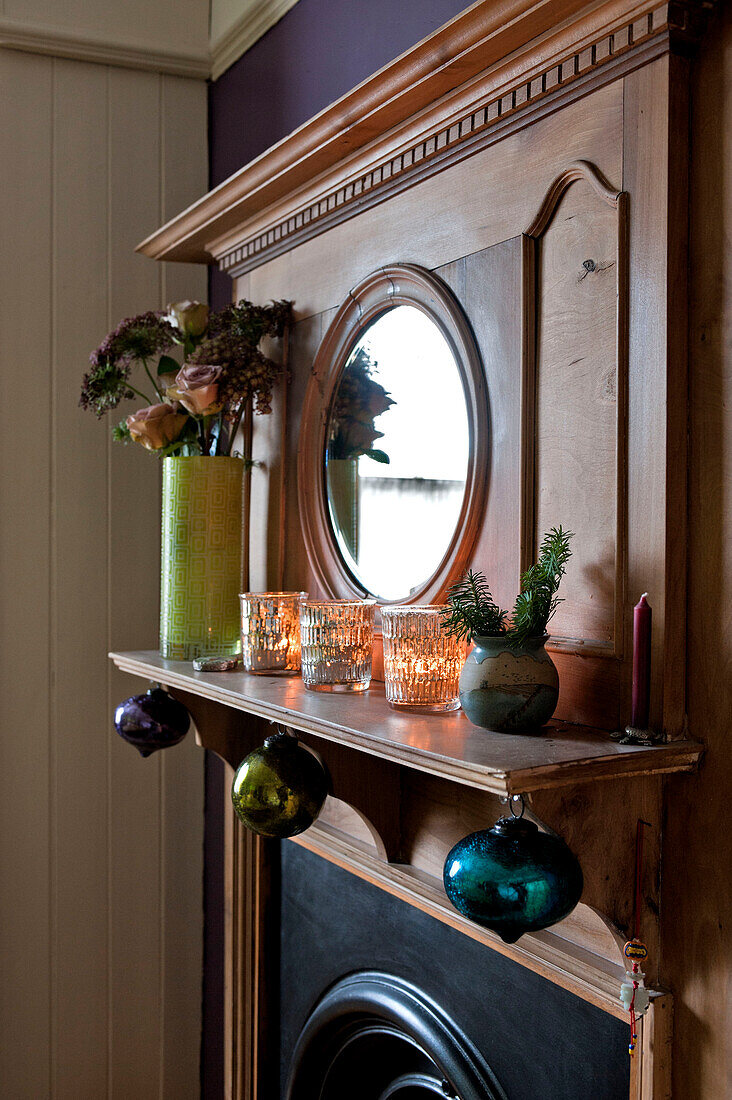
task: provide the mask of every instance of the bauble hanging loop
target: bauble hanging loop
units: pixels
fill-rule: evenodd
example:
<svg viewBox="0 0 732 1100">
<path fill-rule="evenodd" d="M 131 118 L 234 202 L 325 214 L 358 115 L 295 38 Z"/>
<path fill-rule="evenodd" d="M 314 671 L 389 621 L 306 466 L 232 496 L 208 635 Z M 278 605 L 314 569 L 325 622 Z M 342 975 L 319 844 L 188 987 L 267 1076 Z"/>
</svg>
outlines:
<svg viewBox="0 0 732 1100">
<path fill-rule="evenodd" d="M 115 710 L 114 721 L 116 729 L 120 736 L 138 749 L 143 757 L 147 757 L 157 750 L 178 744 L 185 736 L 190 726 L 190 715 L 187 708 L 158 684 L 153 684 L 147 693 L 125 699 Z"/>
<path fill-rule="evenodd" d="M 232 801 L 237 814 L 245 826 L 257 834 L 268 837 L 285 838 L 295 836 L 309 828 L 319 815 L 328 792 L 329 780 L 325 769 L 317 756 L 302 745 L 294 735 L 281 730 L 266 739 L 263 745 L 249 754 L 240 765 L 235 775 L 232 787 Z"/>
<path fill-rule="evenodd" d="M 443 876 L 446 895 L 458 911 L 471 920 L 495 931 L 506 943 L 513 943 L 525 932 L 538 930 L 557 923 L 572 911 L 580 899 L 583 887 L 583 877 L 580 865 L 564 841 L 554 834 L 540 832 L 536 824 L 521 817 L 510 816 L 499 819 L 492 828 L 471 834 L 460 841 L 452 848 L 445 862 Z"/>
</svg>

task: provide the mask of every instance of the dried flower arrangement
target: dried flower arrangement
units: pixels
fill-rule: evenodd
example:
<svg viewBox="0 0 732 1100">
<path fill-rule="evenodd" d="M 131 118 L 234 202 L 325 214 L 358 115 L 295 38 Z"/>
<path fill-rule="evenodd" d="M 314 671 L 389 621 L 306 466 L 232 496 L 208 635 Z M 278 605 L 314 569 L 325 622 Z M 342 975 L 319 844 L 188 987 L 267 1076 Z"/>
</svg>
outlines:
<svg viewBox="0 0 732 1100">
<path fill-rule="evenodd" d="M 573 532 L 565 532 L 561 526 L 546 533 L 539 550 L 538 560 L 521 576 L 521 589 L 516 598 L 512 614 L 497 607 L 484 574 L 470 570 L 463 578 L 448 590 L 447 607 L 443 613 L 443 624 L 448 635 L 469 640 L 474 637 L 489 636 L 505 636 L 507 644 L 515 648 L 522 646 L 530 639 L 542 637 L 561 600 L 557 595 L 571 552 L 569 545 Z"/>
<path fill-rule="evenodd" d="M 261 307 L 244 300 L 211 314 L 207 305 L 190 300 L 169 305 L 167 314 L 152 311 L 122 321 L 90 356 L 92 367 L 84 377 L 80 405 L 93 410 L 99 418 L 117 407 L 122 400 L 140 397 L 148 404 L 122 420 L 113 430 L 113 439 L 122 442 L 134 441 L 162 456 L 230 455 L 243 412 L 250 398 L 257 413 L 270 413 L 273 386 L 282 368 L 258 349 L 263 337 L 281 338 L 291 317 L 291 301 L 280 301 Z M 141 365 L 152 388 L 152 396 L 131 383 L 134 366 Z M 167 353 L 177 346 L 182 349 L 182 364 Z"/>
<path fill-rule="evenodd" d="M 389 457 L 384 451 L 373 447 L 374 442 L 385 434 L 375 429 L 374 419 L 395 403 L 387 392 L 372 376 L 378 366 L 361 346 L 349 359 L 338 382 L 331 413 L 328 446 L 328 459 L 352 459 L 363 455 L 383 464 L 389 464 Z"/>
</svg>

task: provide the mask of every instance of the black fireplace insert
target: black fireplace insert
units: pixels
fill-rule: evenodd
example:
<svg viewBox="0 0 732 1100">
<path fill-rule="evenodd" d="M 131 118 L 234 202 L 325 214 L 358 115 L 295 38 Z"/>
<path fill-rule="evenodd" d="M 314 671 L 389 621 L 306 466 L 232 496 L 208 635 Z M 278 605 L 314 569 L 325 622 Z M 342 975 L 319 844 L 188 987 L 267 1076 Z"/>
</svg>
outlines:
<svg viewBox="0 0 732 1100">
<path fill-rule="evenodd" d="M 629 1092 L 628 1033 L 623 1022 L 402 901 L 287 841 L 282 845 L 280 886 L 279 1095 L 282 1100 L 411 1100 L 437 1096 L 468 1100 L 573 1100 L 578 1096 L 592 1096 L 593 1100 L 627 1100 Z"/>
<path fill-rule="evenodd" d="M 361 971 L 337 981 L 321 998 L 300 1032 L 291 1063 L 286 1093 L 288 1100 L 386 1100 L 411 1100 L 431 1096 L 452 1097 L 462 1100 L 507 1100 L 489 1067 L 457 1025 L 417 987 L 391 974 L 377 971 Z"/>
</svg>

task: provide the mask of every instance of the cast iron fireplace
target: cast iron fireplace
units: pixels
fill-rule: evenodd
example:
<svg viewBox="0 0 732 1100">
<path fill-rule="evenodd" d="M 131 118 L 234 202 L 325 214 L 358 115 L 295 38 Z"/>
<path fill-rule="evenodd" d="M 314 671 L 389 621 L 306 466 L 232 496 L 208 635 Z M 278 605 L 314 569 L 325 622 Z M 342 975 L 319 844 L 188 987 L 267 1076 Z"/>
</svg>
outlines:
<svg viewBox="0 0 732 1100">
<path fill-rule="evenodd" d="M 455 930 L 330 863 L 288 842 L 281 850 L 280 929 L 279 1096 L 291 1100 L 413 1100 L 438 1096 L 467 1100 L 567 1100 L 575 1096 L 593 1095 L 593 1100 L 627 1100 L 630 1085 L 625 1024 Z"/>
<path fill-rule="evenodd" d="M 430 1096 L 454 1097 L 463 1100 L 507 1100 L 487 1065 L 455 1022 L 417 987 L 391 974 L 377 971 L 361 971 L 342 978 L 325 993 L 310 1015 L 298 1039 L 292 1060 L 287 1091 L 288 1100 L 309 1100 L 314 1097 L 335 1100 L 348 1096 L 352 1100 L 413 1100 Z"/>
</svg>

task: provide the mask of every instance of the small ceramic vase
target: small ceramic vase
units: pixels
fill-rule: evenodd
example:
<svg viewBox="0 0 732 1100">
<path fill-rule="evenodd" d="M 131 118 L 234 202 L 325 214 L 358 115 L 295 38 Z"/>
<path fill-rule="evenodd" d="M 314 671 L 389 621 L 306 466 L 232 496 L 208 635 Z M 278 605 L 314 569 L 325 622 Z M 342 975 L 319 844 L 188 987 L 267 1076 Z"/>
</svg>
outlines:
<svg viewBox="0 0 732 1100">
<path fill-rule="evenodd" d="M 557 705 L 559 690 L 558 672 L 545 648 L 548 634 L 528 640 L 522 647 L 509 647 L 504 636 L 482 636 L 472 638 L 473 646 L 460 675 L 459 694 L 462 707 L 469 719 L 476 725 L 493 731 L 511 733 L 534 733 L 550 719 Z"/>
</svg>

